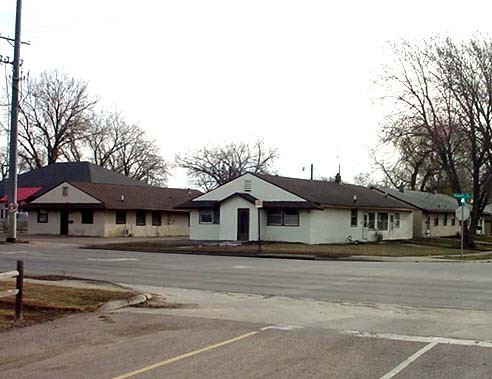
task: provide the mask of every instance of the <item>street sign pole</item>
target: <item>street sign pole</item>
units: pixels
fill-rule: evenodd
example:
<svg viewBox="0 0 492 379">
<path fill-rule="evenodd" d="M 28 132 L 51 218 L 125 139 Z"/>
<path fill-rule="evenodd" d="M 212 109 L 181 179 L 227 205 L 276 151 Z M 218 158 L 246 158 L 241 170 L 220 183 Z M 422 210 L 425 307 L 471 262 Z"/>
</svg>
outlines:
<svg viewBox="0 0 492 379">
<path fill-rule="evenodd" d="M 461 200 L 462 205 L 461 214 L 462 217 L 460 218 L 462 219 L 461 224 L 461 260 L 463 260 L 463 256 L 464 240 L 464 211 L 465 207 L 464 206 L 465 200 L 463 197 Z"/>
</svg>

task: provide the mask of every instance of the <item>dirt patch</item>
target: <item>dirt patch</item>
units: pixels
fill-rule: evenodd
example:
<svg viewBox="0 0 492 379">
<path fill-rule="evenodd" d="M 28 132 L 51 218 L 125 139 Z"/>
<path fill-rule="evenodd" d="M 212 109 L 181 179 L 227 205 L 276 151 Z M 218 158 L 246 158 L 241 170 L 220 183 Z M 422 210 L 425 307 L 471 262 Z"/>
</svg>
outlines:
<svg viewBox="0 0 492 379">
<path fill-rule="evenodd" d="M 61 287 L 50 285 L 44 285 L 25 282 L 24 284 L 23 319 L 16 322 L 14 318 L 14 307 L 15 297 L 12 296 L 0 299 L 0 331 L 12 328 L 28 326 L 43 322 L 52 320 L 66 314 L 95 311 L 103 304 L 109 301 L 128 299 L 137 293 L 130 291 L 115 291 L 96 289 Z M 13 288 L 13 282 L 0 282 L 0 291 Z"/>
</svg>

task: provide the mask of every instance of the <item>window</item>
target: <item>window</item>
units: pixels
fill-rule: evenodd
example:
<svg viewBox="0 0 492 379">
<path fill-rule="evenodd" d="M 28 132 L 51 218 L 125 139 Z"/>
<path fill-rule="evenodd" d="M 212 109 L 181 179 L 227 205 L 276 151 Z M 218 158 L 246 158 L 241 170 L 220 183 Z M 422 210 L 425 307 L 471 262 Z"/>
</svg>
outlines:
<svg viewBox="0 0 492 379">
<path fill-rule="evenodd" d="M 352 209 L 351 212 L 351 227 L 357 227 L 358 221 L 358 210 L 356 209 Z"/>
<path fill-rule="evenodd" d="M 62 196 L 64 197 L 68 196 L 68 186 L 63 186 L 62 189 Z"/>
<path fill-rule="evenodd" d="M 452 216 L 451 221 L 451 225 L 454 226 L 456 225 L 456 220 L 454 216 Z"/>
<path fill-rule="evenodd" d="M 126 211 L 122 210 L 117 210 L 115 216 L 116 214 L 116 224 L 126 224 Z"/>
<path fill-rule="evenodd" d="M 448 225 L 448 214 L 446 213 L 444 213 L 444 218 L 443 225 L 446 226 Z"/>
<path fill-rule="evenodd" d="M 145 226 L 146 224 L 146 212 L 142 210 L 137 210 L 136 213 L 136 225 L 139 226 Z"/>
<path fill-rule="evenodd" d="M 267 210 L 267 225 L 274 226 L 281 226 L 282 224 L 282 210 L 280 209 L 271 209 Z"/>
<path fill-rule="evenodd" d="M 434 219 L 434 226 L 439 226 L 439 214 L 437 214 Z"/>
<path fill-rule="evenodd" d="M 294 209 L 295 210 L 284 210 L 283 215 L 283 224 L 286 226 L 299 226 L 299 215 L 298 211 Z"/>
<path fill-rule="evenodd" d="M 394 229 L 399 229 L 400 227 L 400 213 L 395 213 L 394 216 L 394 221 L 393 225 Z"/>
<path fill-rule="evenodd" d="M 49 211 L 40 209 L 40 210 L 37 211 L 37 222 L 40 223 L 48 223 L 48 212 Z"/>
<path fill-rule="evenodd" d="M 202 224 L 220 224 L 220 210 L 218 209 L 204 209 L 199 211 L 199 223 Z"/>
<path fill-rule="evenodd" d="M 155 226 L 161 226 L 161 212 L 159 211 L 152 211 L 152 225 Z"/>
<path fill-rule="evenodd" d="M 267 209 L 267 225 L 272 226 L 299 226 L 299 215 L 298 210 L 294 209 L 288 209 L 284 210 L 278 209 Z"/>
<path fill-rule="evenodd" d="M 377 216 L 377 229 L 380 230 L 388 230 L 388 213 L 378 213 Z"/>
<path fill-rule="evenodd" d="M 375 228 L 375 212 L 368 212 L 369 221 L 368 226 L 368 227 L 370 230 L 374 230 Z"/>
<path fill-rule="evenodd" d="M 426 220 L 426 224 L 429 228 L 430 224 L 430 216 L 427 216 Z"/>
<path fill-rule="evenodd" d="M 81 223 L 84 224 L 93 224 L 94 218 L 93 210 L 89 209 L 85 210 L 82 210 L 81 213 Z"/>
</svg>

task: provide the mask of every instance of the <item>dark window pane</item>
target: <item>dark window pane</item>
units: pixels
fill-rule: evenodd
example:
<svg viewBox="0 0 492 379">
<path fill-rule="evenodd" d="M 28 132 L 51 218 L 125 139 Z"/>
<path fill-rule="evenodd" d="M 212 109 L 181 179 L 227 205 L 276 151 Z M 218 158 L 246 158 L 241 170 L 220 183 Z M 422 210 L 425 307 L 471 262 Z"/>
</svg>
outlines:
<svg viewBox="0 0 492 379">
<path fill-rule="evenodd" d="M 204 224 L 212 224 L 213 222 L 213 211 L 210 209 L 204 209 L 199 211 L 199 223 Z"/>
<path fill-rule="evenodd" d="M 374 230 L 375 228 L 375 213 L 373 212 L 369 212 L 368 215 L 369 221 L 368 225 L 369 229 Z"/>
<path fill-rule="evenodd" d="M 116 224 L 126 224 L 126 211 L 122 210 L 117 210 L 116 213 Z"/>
<path fill-rule="evenodd" d="M 377 216 L 377 229 L 380 230 L 388 230 L 388 213 L 378 213 Z"/>
<path fill-rule="evenodd" d="M 93 210 L 82 210 L 81 213 L 81 223 L 84 224 L 93 224 L 93 219 L 94 213 L 93 215 Z"/>
<path fill-rule="evenodd" d="M 145 226 L 146 224 L 146 212 L 142 210 L 138 210 L 140 211 L 136 211 L 136 225 L 139 226 Z"/>
<path fill-rule="evenodd" d="M 161 226 L 161 212 L 159 211 L 153 211 L 152 214 L 152 225 L 155 226 Z"/>
<path fill-rule="evenodd" d="M 358 210 L 356 209 L 352 209 L 351 212 L 351 227 L 357 227 L 358 221 Z"/>
<path fill-rule="evenodd" d="M 286 226 L 299 226 L 299 214 L 297 210 L 284 210 L 283 215 L 283 219 L 285 227 Z"/>
<path fill-rule="evenodd" d="M 46 210 L 38 210 L 37 215 L 37 222 L 40 223 L 47 223 L 48 221 L 48 211 Z"/>
<path fill-rule="evenodd" d="M 276 226 L 278 226 L 282 225 L 282 211 L 280 210 L 274 209 L 276 210 L 268 210 L 267 213 L 267 225 Z"/>
</svg>

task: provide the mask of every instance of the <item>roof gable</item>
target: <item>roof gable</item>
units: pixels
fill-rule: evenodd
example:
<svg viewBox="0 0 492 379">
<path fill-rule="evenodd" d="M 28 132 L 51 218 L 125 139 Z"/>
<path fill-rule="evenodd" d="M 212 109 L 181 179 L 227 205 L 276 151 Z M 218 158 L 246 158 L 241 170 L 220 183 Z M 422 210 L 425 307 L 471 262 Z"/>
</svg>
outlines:
<svg viewBox="0 0 492 379">
<path fill-rule="evenodd" d="M 243 193 L 248 194 L 253 197 L 265 201 L 307 201 L 304 198 L 285 189 L 280 187 L 275 184 L 265 180 L 259 175 L 250 173 L 246 173 L 194 199 L 194 201 L 221 201 L 235 193 Z"/>
<path fill-rule="evenodd" d="M 30 201 L 31 204 L 101 204 L 101 201 L 86 192 L 67 182 L 63 182 L 58 185 L 42 193 L 37 197 Z"/>
</svg>

